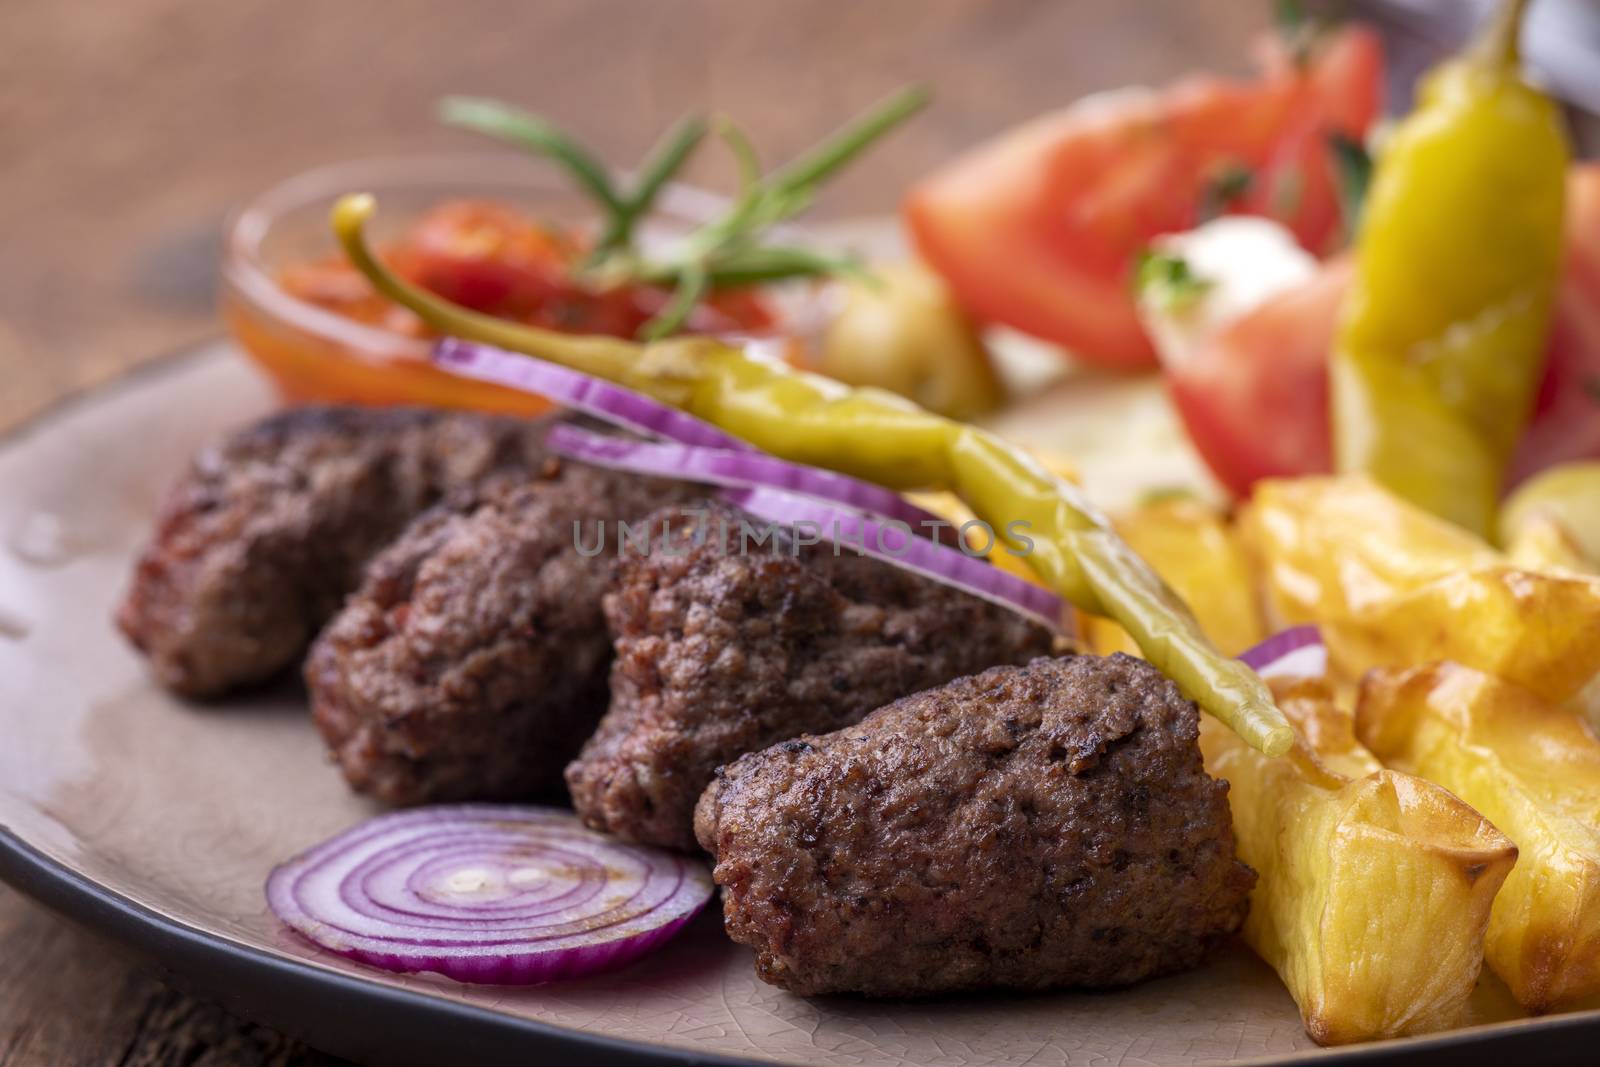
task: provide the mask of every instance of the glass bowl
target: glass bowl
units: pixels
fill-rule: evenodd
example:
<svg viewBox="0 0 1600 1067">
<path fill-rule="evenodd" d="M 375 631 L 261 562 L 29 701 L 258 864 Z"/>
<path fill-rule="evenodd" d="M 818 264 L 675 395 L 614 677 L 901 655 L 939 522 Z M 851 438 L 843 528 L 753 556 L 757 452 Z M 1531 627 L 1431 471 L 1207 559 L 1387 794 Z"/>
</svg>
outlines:
<svg viewBox="0 0 1600 1067">
<path fill-rule="evenodd" d="M 221 308 L 227 326 L 245 352 L 271 377 L 286 401 L 446 406 L 531 415 L 549 407 L 543 398 L 450 375 L 429 362 L 430 343 L 353 320 L 292 295 L 277 280 L 287 266 L 326 257 L 337 248 L 327 221 L 332 205 L 343 194 L 365 190 L 379 199 L 370 234 L 376 244 L 395 239 L 411 222 L 444 199 L 486 199 L 510 205 L 533 215 L 580 227 L 599 222 L 594 207 L 551 166 L 534 158 L 485 153 L 401 157 L 344 163 L 310 170 L 274 187 L 241 210 L 228 226 L 223 258 Z M 668 240 L 721 211 L 724 199 L 686 186 L 668 186 L 640 234 L 644 245 Z M 779 286 L 774 292 L 775 336 L 791 339 L 814 333 L 821 304 L 813 286 Z"/>
</svg>

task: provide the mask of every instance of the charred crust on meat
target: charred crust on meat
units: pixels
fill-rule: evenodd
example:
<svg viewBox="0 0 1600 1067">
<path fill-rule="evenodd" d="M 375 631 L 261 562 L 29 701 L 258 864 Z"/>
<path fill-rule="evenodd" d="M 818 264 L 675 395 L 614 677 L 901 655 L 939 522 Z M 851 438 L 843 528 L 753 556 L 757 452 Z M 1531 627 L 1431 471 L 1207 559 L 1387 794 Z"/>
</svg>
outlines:
<svg viewBox="0 0 1600 1067">
<path fill-rule="evenodd" d="M 1197 711 L 1164 676 L 1137 659 L 1084 656 L 996 668 L 896 701 L 847 731 L 806 737 L 804 752 L 781 745 L 734 760 L 706 790 L 696 809 L 696 838 L 715 857 L 728 935 L 755 949 L 761 978 L 795 992 L 912 996 L 981 988 L 1111 987 L 1194 966 L 1243 922 L 1254 874 L 1235 858 L 1226 785 L 1205 775 L 1199 752 Z"/>
<path fill-rule="evenodd" d="M 737 537 L 743 514 L 718 504 L 704 514 L 704 542 L 676 545 L 673 552 L 620 557 L 604 608 L 618 654 L 611 678 L 611 706 L 598 730 L 565 774 L 574 805 L 587 824 L 631 841 L 692 850 L 694 803 L 719 766 L 741 755 L 803 734 L 844 728 L 897 697 L 994 664 L 1023 662 L 1052 648 L 1050 632 L 1018 615 L 885 562 L 827 545 L 788 546 L 782 554 L 741 548 Z M 654 516 L 650 524 L 677 528 L 679 515 Z"/>
<path fill-rule="evenodd" d="M 473 491 L 493 483 L 526 480 L 544 459 L 543 436 L 550 422 L 416 408 L 303 407 L 270 416 L 201 451 L 164 500 L 152 540 L 139 559 L 116 621 L 135 647 L 145 654 L 158 681 L 184 696 L 204 698 L 268 679 L 293 665 L 315 633 L 359 581 L 364 564 L 414 517 L 453 492 Z"/>
</svg>

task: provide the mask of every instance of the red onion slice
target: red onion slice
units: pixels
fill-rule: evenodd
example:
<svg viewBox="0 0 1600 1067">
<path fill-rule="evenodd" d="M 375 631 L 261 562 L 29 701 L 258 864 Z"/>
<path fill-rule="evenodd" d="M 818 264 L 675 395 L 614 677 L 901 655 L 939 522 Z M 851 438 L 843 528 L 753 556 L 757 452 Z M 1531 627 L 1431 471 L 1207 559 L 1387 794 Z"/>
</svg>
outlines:
<svg viewBox="0 0 1600 1067">
<path fill-rule="evenodd" d="M 1279 677 L 1320 677 L 1328 672 L 1328 651 L 1319 630 L 1315 625 L 1303 625 L 1280 631 L 1237 657 L 1264 678 Z"/>
<path fill-rule="evenodd" d="M 271 910 L 297 934 L 330 951 L 392 972 L 436 972 L 464 982 L 507 984 L 541 983 L 618 967 L 654 949 L 677 933 L 709 900 L 715 888 L 703 863 L 657 849 L 624 844 L 585 828 L 572 814 L 550 809 L 503 805 L 457 805 L 414 809 L 383 815 L 346 831 L 275 868 L 265 886 Z"/>
<path fill-rule="evenodd" d="M 725 499 L 757 517 L 793 527 L 801 523 L 812 527 L 821 538 L 857 549 L 938 582 L 1019 612 L 1059 632 L 1063 627 L 1065 604 L 1056 594 L 960 551 L 914 535 L 902 524 L 878 522 L 868 516 L 789 491 L 764 487 L 740 490 L 723 490 Z"/>
<path fill-rule="evenodd" d="M 457 375 L 539 395 L 628 430 L 690 445 L 734 451 L 754 451 L 750 445 L 706 422 L 625 387 L 530 356 L 446 336 L 434 345 L 433 362 Z"/>
<path fill-rule="evenodd" d="M 805 495 L 906 523 L 927 535 L 951 524 L 934 514 L 916 506 L 891 490 L 836 472 L 789 462 L 762 452 L 703 448 L 675 443 L 653 443 L 595 433 L 572 425 L 557 425 L 547 433 L 546 444 L 553 451 L 590 464 L 651 475 L 731 487 L 770 487 Z"/>
<path fill-rule="evenodd" d="M 1026 614 L 1055 629 L 1063 628 L 1064 601 L 1049 591 L 947 547 L 875 521 L 860 512 L 871 511 L 908 526 L 942 521 L 888 490 L 835 473 L 788 463 L 759 451 L 706 422 L 612 383 L 532 357 L 454 338 L 444 338 L 434 347 L 433 360 L 454 373 L 544 396 L 630 430 L 701 449 L 744 453 L 776 466 L 761 466 L 766 477 L 755 479 L 724 472 L 722 483 L 754 485 L 751 489 L 726 490 L 727 498 L 769 521 L 814 523 L 825 533 L 842 530 L 850 539 L 860 532 L 867 542 L 864 551 L 940 582 Z M 598 448 L 575 458 L 650 473 L 714 482 L 720 479 L 684 472 L 681 454 L 617 449 L 608 443 L 605 453 Z M 729 460 L 701 458 L 694 461 L 732 473 Z M 581 438 L 553 431 L 555 441 L 579 442 Z M 670 461 L 665 471 L 645 465 Z M 629 465 L 628 454 L 638 459 L 638 465 Z"/>
</svg>

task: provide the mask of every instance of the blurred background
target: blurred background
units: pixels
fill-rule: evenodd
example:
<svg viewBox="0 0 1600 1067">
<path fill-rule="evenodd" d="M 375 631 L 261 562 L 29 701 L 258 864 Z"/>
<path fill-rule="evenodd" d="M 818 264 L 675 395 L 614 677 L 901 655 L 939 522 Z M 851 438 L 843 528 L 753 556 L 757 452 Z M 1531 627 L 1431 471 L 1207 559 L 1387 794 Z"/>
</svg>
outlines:
<svg viewBox="0 0 1600 1067">
<path fill-rule="evenodd" d="M 754 129 L 769 161 L 798 150 L 880 95 L 913 80 L 936 87 L 936 106 L 830 189 L 818 210 L 833 215 L 890 211 L 907 182 L 988 133 L 1096 89 L 1167 80 L 1188 69 L 1244 71 L 1246 41 L 1270 21 L 1271 0 L 876 0 L 872 3 L 603 0 L 335 0 L 131 0 L 91 5 L 45 0 L 2 0 L 0 9 L 0 427 L 14 422 L 60 395 L 217 332 L 212 303 L 222 228 L 227 212 L 281 179 L 321 162 L 398 152 L 479 146 L 469 135 L 440 128 L 431 115 L 436 98 L 451 92 L 495 96 L 533 108 L 583 135 L 616 163 L 634 161 L 671 119 L 691 108 L 722 109 Z M 1591 0 L 1542 0 L 1529 28 L 1540 64 L 1563 91 L 1599 110 L 1600 5 Z M 1465 34 L 1488 0 L 1347 0 L 1331 3 L 1386 19 L 1400 85 L 1441 46 Z M 709 151 L 689 177 L 717 186 L 726 178 Z"/>
<path fill-rule="evenodd" d="M 481 146 L 433 121 L 433 103 L 446 92 L 491 95 L 540 111 L 624 166 L 637 158 L 672 118 L 692 108 L 728 111 L 752 131 L 769 163 L 801 149 L 880 96 L 910 81 L 934 86 L 936 105 L 830 188 L 817 210 L 830 217 L 893 211 L 905 184 L 985 135 L 1097 89 L 1168 81 L 1188 70 L 1245 71 L 1247 40 L 1270 21 L 1267 0 L 874 0 L 870 3 L 774 0 L 246 0 L 128 0 L 94 5 L 47 0 L 0 0 L 0 433 L 69 395 L 222 332 L 214 308 L 222 229 L 228 212 L 281 179 L 318 164 L 373 155 Z M 283 1037 L 162 988 L 111 951 L 0 887 L 0 1063 L 291 1063 L 313 1058 Z M 1534 21 L 1551 82 L 1597 109 L 1600 12 L 1591 0 L 1547 0 Z M 1402 77 L 1469 26 L 1476 6 L 1466 0 L 1371 0 L 1390 26 Z M 730 178 L 707 151 L 689 178 L 725 190 Z M 1579 125 L 1593 153 L 1593 119 Z"/>
<path fill-rule="evenodd" d="M 220 332 L 212 306 L 223 220 L 230 209 L 298 170 L 340 159 L 443 148 L 481 148 L 486 143 L 435 123 L 433 102 L 448 92 L 491 95 L 541 111 L 622 165 L 635 160 L 674 117 L 691 108 L 722 109 L 753 129 L 767 160 L 798 151 L 883 94 L 913 80 L 935 86 L 937 105 L 832 187 L 818 211 L 834 214 L 892 211 L 905 183 L 984 135 L 1094 89 L 1166 79 L 1189 67 L 1246 70 L 1243 42 L 1269 19 L 1265 0 L 1069 2 L 1058 0 L 875 0 L 871 3 L 713 0 L 454 0 L 448 4 L 418 0 L 129 0 L 93 5 L 45 0 L 0 0 L 0 367 L 0 426 L 14 422 L 67 391 L 104 380 L 131 365 Z M 713 151 L 690 178 L 719 186 Z"/>
</svg>

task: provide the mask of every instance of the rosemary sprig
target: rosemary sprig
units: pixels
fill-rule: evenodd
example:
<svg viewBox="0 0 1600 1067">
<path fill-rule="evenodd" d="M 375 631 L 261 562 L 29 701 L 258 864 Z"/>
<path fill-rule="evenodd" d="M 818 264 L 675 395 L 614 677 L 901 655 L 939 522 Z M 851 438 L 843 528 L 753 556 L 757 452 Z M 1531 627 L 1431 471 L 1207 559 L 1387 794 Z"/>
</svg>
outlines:
<svg viewBox="0 0 1600 1067">
<path fill-rule="evenodd" d="M 822 185 L 877 140 L 925 106 L 930 96 L 922 87 L 910 87 L 888 97 L 818 145 L 769 175 L 762 176 L 756 151 L 743 131 L 726 119 L 717 121 L 716 133 L 736 159 L 741 188 L 726 212 L 687 234 L 670 252 L 652 260 L 634 242 L 637 223 L 649 214 L 665 185 L 679 172 L 712 128 L 702 117 L 690 115 L 679 121 L 648 154 L 631 189 L 624 191 L 598 157 L 546 119 L 488 99 L 451 97 L 440 103 L 443 121 L 501 139 L 546 157 L 564 168 L 601 210 L 604 222 L 594 247 L 581 268 L 591 280 L 603 285 L 640 283 L 670 286 L 675 292 L 665 308 L 640 331 L 643 338 L 656 339 L 679 331 L 697 304 L 714 288 L 749 285 L 801 277 L 862 272 L 853 258 L 826 255 L 801 246 L 762 243 L 763 232 L 808 208 Z"/>
<path fill-rule="evenodd" d="M 671 177 L 681 169 L 707 134 L 707 123 L 699 116 L 691 115 L 679 120 L 667 133 L 641 164 L 635 188 L 619 210 L 612 213 L 591 257 L 590 266 L 598 263 L 613 252 L 631 247 L 634 227 L 652 208 L 655 201 Z"/>
<path fill-rule="evenodd" d="M 538 116 L 490 99 L 454 96 L 445 98 L 439 103 L 438 116 L 445 123 L 485 134 L 549 158 L 560 164 L 609 215 L 622 210 L 622 201 L 614 189 L 608 169 L 604 163 L 557 127 Z"/>
</svg>

